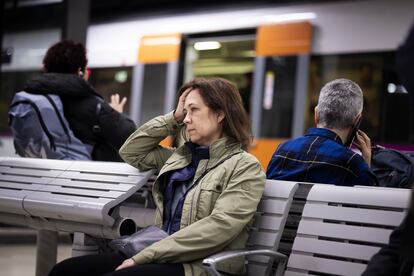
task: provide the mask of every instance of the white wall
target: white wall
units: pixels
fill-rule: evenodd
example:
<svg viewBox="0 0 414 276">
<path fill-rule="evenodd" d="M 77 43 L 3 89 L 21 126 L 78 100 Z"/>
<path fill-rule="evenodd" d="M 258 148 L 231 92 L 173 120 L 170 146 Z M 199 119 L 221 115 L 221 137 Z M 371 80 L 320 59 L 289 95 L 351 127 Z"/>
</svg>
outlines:
<svg viewBox="0 0 414 276">
<path fill-rule="evenodd" d="M 2 64 L 2 71 L 13 71 L 38 69 L 42 68 L 42 62 L 44 55 L 49 47 L 60 40 L 61 35 L 59 29 L 50 29 L 48 30 L 43 30 L 27 32 L 21 32 L 3 35 L 3 48 L 12 47 L 13 51 L 12 59 L 10 64 Z"/>
<path fill-rule="evenodd" d="M 18 155 L 16 155 L 15 150 L 13 144 L 13 137 L 9 136 L 0 136 L 0 156 L 3 157 L 7 156 L 8 157 L 18 157 Z"/>
</svg>

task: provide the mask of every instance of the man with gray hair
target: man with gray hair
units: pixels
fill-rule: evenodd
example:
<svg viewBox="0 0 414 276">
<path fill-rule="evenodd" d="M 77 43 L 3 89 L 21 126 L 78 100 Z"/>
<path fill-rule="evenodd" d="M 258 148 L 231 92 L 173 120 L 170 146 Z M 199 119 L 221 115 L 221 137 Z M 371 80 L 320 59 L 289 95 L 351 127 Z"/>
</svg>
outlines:
<svg viewBox="0 0 414 276">
<path fill-rule="evenodd" d="M 280 145 L 274 153 L 267 169 L 267 178 L 272 179 L 331 184 L 348 186 L 359 185 L 377 185 L 377 179 L 370 169 L 371 151 L 371 143 L 369 137 L 362 131 L 358 129 L 362 114 L 363 104 L 363 93 L 359 86 L 350 80 L 344 79 L 336 79 L 326 84 L 321 90 L 319 97 L 318 104 L 315 108 L 315 120 L 316 128 L 310 128 L 304 136 L 290 140 Z M 362 156 L 348 148 L 354 144 L 360 149 Z"/>
</svg>

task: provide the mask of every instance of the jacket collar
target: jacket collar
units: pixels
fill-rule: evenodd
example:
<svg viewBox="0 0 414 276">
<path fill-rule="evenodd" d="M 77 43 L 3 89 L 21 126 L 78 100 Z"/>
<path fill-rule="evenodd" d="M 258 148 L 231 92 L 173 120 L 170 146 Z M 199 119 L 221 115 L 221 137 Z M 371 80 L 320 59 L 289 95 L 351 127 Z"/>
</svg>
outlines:
<svg viewBox="0 0 414 276">
<path fill-rule="evenodd" d="M 231 138 L 226 137 L 222 137 L 211 144 L 208 148 L 208 154 L 209 158 L 204 159 L 199 163 L 199 167 L 202 163 L 204 168 L 206 169 L 214 166 L 222 160 L 232 154 L 242 151 L 240 143 Z M 192 154 L 191 150 L 188 145 L 189 141 L 187 143 L 179 147 L 175 152 L 167 161 L 161 170 L 159 175 L 163 174 L 168 171 L 179 169 L 189 165 L 192 161 Z M 208 166 L 204 166 L 205 162 Z"/>
<path fill-rule="evenodd" d="M 208 167 L 212 167 L 214 166 L 223 159 L 227 158 L 230 155 L 242 151 L 241 144 L 232 138 L 226 137 L 222 137 L 211 144 L 209 148 L 210 154 L 210 160 L 208 166 Z"/>
<path fill-rule="evenodd" d="M 192 158 L 191 165 L 195 168 L 197 168 L 198 165 L 200 160 L 208 159 L 210 158 L 209 153 L 209 147 L 207 146 L 201 146 L 191 142 L 184 143 L 191 152 L 192 156 Z"/>
<path fill-rule="evenodd" d="M 343 143 L 340 137 L 334 132 L 328 129 L 324 128 L 310 128 L 305 135 L 306 136 L 321 136 L 334 141 L 341 145 L 343 145 Z"/>
</svg>

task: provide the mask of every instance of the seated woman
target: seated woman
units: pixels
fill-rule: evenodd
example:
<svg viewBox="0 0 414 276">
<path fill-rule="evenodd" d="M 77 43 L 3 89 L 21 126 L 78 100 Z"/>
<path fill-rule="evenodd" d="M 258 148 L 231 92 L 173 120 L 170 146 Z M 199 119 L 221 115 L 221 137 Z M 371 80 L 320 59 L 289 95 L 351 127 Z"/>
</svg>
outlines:
<svg viewBox="0 0 414 276">
<path fill-rule="evenodd" d="M 180 90 L 181 95 L 175 112 L 154 118 L 142 126 L 130 136 L 120 150 L 121 157 L 128 163 L 141 170 L 156 169 L 159 174 L 153 186 L 153 195 L 156 206 L 155 224 L 166 231 L 170 235 L 164 239 L 149 246 L 128 260 L 118 253 L 113 254 L 84 256 L 68 259 L 55 266 L 50 275 L 170 275 L 206 275 L 200 263 L 203 258 L 220 251 L 244 248 L 248 237 L 249 226 L 263 192 L 265 180 L 265 176 L 259 161 L 242 149 L 247 147 L 250 141 L 250 124 L 237 88 L 228 81 L 220 78 L 194 80 L 184 85 Z M 168 135 L 186 135 L 188 142 L 176 149 L 160 147 L 159 143 Z M 219 270 L 231 274 L 239 274 L 244 272 L 244 259 L 233 259 L 220 265 Z"/>
</svg>

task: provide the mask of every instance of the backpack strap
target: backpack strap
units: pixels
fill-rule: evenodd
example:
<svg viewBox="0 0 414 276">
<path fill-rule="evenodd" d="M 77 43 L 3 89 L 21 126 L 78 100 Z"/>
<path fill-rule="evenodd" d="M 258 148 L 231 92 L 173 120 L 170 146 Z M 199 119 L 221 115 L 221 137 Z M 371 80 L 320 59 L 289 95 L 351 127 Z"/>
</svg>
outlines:
<svg viewBox="0 0 414 276">
<path fill-rule="evenodd" d="M 56 105 L 56 104 L 49 95 L 42 95 L 49 101 L 52 106 L 63 129 L 65 133 L 68 138 L 69 143 L 72 143 L 68 128 L 64 122 L 60 112 L 59 111 Z"/>
<path fill-rule="evenodd" d="M 20 104 L 29 104 L 35 111 L 41 125 L 45 133 L 48 138 L 50 145 L 53 150 L 56 150 L 56 148 L 53 136 L 52 136 L 47 127 L 44 121 L 40 111 L 36 104 L 29 100 L 24 100 L 20 101 L 17 101 L 10 106 L 10 108 L 14 107 Z"/>
</svg>

